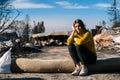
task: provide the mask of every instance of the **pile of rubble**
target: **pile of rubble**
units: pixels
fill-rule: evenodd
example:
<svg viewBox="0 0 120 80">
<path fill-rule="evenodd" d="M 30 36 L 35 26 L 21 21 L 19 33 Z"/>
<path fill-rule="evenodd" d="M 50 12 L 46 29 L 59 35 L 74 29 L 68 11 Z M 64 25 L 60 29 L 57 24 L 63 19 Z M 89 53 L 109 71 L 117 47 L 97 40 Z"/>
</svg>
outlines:
<svg viewBox="0 0 120 80">
<path fill-rule="evenodd" d="M 0 52 L 6 51 L 7 49 L 13 46 L 13 42 L 12 44 L 11 40 L 8 41 L 0 42 Z"/>
<path fill-rule="evenodd" d="M 107 30 L 101 31 L 101 33 L 96 34 L 94 37 L 94 41 L 96 50 L 101 50 L 105 48 L 109 48 L 108 49 L 115 48 L 113 49 L 117 48 L 120 48 L 120 32 L 118 32 L 119 29 L 115 31 L 115 30 L 112 29 L 110 30 L 111 29 Z M 111 47 L 112 48 L 110 48 L 110 47 Z"/>
<path fill-rule="evenodd" d="M 115 49 L 116 48 L 120 48 L 120 28 L 108 29 L 102 27 L 102 28 L 99 29 L 97 33 L 97 34 L 94 35 L 94 40 L 96 51 L 106 49 L 104 48 L 110 49 L 110 47 Z M 37 48 L 35 47 L 40 47 L 40 49 L 42 45 L 42 47 L 45 46 L 65 46 L 67 45 L 66 42 L 67 39 L 70 34 L 69 32 L 55 32 L 53 33 L 49 33 L 33 34 L 32 36 L 32 40 L 30 44 L 34 45 L 32 47 L 33 49 L 33 47 Z M 15 44 L 16 43 L 12 41 L 10 40 L 8 41 L 0 42 L 0 52 L 7 48 L 14 46 L 14 45 L 16 46 L 15 47 L 16 48 L 18 47 L 19 48 L 19 46 L 17 46 L 17 44 L 16 45 Z M 26 44 L 28 47 L 27 43 Z"/>
</svg>

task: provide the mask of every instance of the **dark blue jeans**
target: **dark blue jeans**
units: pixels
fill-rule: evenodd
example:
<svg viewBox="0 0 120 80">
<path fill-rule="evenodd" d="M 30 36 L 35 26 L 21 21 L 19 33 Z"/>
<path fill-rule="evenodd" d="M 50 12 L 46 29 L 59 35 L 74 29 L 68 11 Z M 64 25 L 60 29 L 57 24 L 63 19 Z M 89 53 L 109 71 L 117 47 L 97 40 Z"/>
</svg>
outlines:
<svg viewBox="0 0 120 80">
<path fill-rule="evenodd" d="M 79 63 L 80 62 L 85 65 L 88 65 L 95 64 L 95 63 L 97 59 L 96 54 L 93 53 L 89 50 L 87 50 L 89 49 L 84 46 L 80 45 L 69 44 L 71 45 L 68 45 L 68 48 L 70 55 L 72 58 L 75 64 Z"/>
</svg>

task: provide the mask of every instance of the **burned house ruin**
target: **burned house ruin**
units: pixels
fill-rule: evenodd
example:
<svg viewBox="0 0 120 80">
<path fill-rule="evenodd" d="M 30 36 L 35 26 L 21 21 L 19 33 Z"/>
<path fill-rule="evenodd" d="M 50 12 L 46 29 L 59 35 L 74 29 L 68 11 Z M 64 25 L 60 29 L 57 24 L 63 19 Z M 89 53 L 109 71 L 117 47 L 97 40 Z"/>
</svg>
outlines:
<svg viewBox="0 0 120 80">
<path fill-rule="evenodd" d="M 32 43 L 34 44 L 38 44 L 42 46 L 62 46 L 66 45 L 66 41 L 68 37 L 70 34 L 70 32 L 53 32 L 49 33 L 43 33 L 33 34 L 32 37 Z"/>
</svg>

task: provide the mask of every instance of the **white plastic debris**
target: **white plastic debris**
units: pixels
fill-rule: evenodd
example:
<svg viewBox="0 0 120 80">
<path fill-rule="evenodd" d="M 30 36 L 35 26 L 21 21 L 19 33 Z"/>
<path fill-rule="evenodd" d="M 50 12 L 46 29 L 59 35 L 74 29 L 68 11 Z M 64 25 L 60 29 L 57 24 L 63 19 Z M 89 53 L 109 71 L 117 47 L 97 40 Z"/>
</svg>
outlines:
<svg viewBox="0 0 120 80">
<path fill-rule="evenodd" d="M 116 36 L 118 37 L 114 37 L 113 40 L 115 43 L 120 43 L 120 36 Z"/>
<path fill-rule="evenodd" d="M 11 73 L 11 68 L 10 70 L 11 62 L 11 49 L 13 48 L 11 48 L 7 51 L 6 51 L 0 59 L 0 73 Z"/>
</svg>

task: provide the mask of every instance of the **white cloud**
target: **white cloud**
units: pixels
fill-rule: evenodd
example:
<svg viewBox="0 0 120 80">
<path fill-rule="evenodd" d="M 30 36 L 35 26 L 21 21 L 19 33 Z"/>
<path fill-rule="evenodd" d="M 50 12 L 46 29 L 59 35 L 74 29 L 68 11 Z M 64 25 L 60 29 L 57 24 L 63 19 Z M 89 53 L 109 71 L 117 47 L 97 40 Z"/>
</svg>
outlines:
<svg viewBox="0 0 120 80">
<path fill-rule="evenodd" d="M 106 8 L 111 6 L 111 4 L 103 3 L 99 3 L 95 5 L 97 7 Z"/>
<path fill-rule="evenodd" d="M 117 3 L 117 7 L 120 11 L 120 4 L 119 6 L 120 2 L 119 0 Z"/>
<path fill-rule="evenodd" d="M 66 1 L 60 1 L 58 2 L 54 2 L 57 4 L 63 7 L 63 8 L 72 9 L 81 9 L 90 8 L 87 6 L 82 6 L 77 4 L 73 4 Z"/>
<path fill-rule="evenodd" d="M 94 6 L 102 8 L 107 8 L 112 6 L 112 4 L 103 3 L 99 3 Z M 119 6 L 120 2 L 119 0 L 117 3 L 117 9 L 119 9 L 120 11 L 120 4 Z"/>
<path fill-rule="evenodd" d="M 20 9 L 31 8 L 53 8 L 55 7 L 47 4 L 38 4 L 30 2 L 30 0 L 16 0 L 14 1 L 13 1 L 12 5 L 16 8 L 22 8 Z"/>
<path fill-rule="evenodd" d="M 13 1 L 20 2 L 24 2 L 29 0 L 15 0 Z"/>
</svg>

